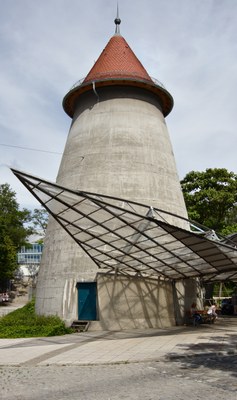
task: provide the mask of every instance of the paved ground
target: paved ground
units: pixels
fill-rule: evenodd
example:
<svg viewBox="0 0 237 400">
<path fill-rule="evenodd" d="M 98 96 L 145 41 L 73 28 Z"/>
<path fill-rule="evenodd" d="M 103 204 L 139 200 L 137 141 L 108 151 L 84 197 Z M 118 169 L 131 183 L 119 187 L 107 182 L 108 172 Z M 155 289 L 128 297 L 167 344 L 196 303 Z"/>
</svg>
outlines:
<svg viewBox="0 0 237 400">
<path fill-rule="evenodd" d="M 49 338 L 9 339 L 0 339 L 0 381 L 3 398 L 9 400 L 14 399 L 29 400 L 47 397 L 51 399 L 95 399 L 99 400 L 120 399 L 188 399 L 221 399 L 236 400 L 237 382 L 237 317 L 220 317 L 214 325 L 203 325 L 198 328 L 190 327 L 177 327 L 161 330 L 155 329 L 120 332 L 88 332 Z"/>
<path fill-rule="evenodd" d="M 227 318 L 220 317 L 214 325 L 205 324 L 198 327 L 175 327 L 167 329 L 155 329 L 114 332 L 105 331 L 101 332 L 86 332 L 56 337 L 42 338 L 12 339 L 0 339 L 0 365 L 89 365 L 113 363 L 122 363 L 146 361 L 152 361 L 170 358 L 184 357 L 194 356 L 219 354 L 224 356 L 237 354 L 236 344 L 237 342 L 237 317 Z"/>
<path fill-rule="evenodd" d="M 0 303 L 0 317 L 6 315 L 11 312 L 15 310 L 24 306 L 29 300 L 28 295 L 24 295 L 26 296 L 20 296 L 15 298 L 13 302 L 7 303 Z"/>
</svg>

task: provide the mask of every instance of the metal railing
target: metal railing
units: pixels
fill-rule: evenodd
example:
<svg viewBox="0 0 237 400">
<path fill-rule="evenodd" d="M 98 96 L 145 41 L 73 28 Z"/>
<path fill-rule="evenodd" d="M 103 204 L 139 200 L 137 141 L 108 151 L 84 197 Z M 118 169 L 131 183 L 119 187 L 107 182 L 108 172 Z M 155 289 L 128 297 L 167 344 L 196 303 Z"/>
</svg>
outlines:
<svg viewBox="0 0 237 400">
<path fill-rule="evenodd" d="M 82 78 L 75 83 L 71 88 L 69 91 L 81 86 L 84 83 L 88 83 L 94 81 L 99 81 L 104 79 L 107 80 L 112 78 L 116 79 L 120 77 L 124 79 L 131 79 L 133 78 L 142 82 L 146 82 L 150 83 L 152 81 L 155 85 L 160 87 L 166 90 L 165 86 L 159 81 L 155 78 L 149 76 L 150 79 L 142 78 L 141 77 L 137 72 L 116 70 L 112 71 L 108 71 L 103 73 L 100 73 L 96 74 L 96 78 L 85 81 L 86 77 Z"/>
</svg>

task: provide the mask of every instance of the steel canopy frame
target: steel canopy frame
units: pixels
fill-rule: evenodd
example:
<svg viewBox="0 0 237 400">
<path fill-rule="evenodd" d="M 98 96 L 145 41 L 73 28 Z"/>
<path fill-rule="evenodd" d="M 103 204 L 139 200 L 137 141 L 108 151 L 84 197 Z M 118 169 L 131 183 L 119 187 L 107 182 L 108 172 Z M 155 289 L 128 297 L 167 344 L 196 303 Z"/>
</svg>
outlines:
<svg viewBox="0 0 237 400">
<path fill-rule="evenodd" d="M 12 169 L 12 171 L 23 184 L 91 258 L 99 268 L 113 272 L 132 275 L 137 274 L 144 276 L 161 276 L 166 279 L 177 280 L 188 278 L 200 278 L 206 281 L 217 281 L 232 280 L 237 281 L 237 250 L 236 243 L 232 242 L 226 238 L 220 238 L 211 231 L 211 240 L 208 233 L 191 221 L 173 214 L 135 202 L 103 195 L 70 189 L 28 174 Z M 172 224 L 166 221 L 172 218 Z"/>
</svg>

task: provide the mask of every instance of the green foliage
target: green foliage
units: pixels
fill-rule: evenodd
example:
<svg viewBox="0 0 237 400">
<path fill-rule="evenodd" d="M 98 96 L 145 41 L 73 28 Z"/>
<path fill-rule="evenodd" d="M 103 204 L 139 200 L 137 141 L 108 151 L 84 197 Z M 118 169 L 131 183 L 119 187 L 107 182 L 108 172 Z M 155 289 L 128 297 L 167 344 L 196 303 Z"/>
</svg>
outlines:
<svg viewBox="0 0 237 400">
<path fill-rule="evenodd" d="M 229 233 L 234 232 L 234 225 L 237 224 L 237 175 L 223 168 L 221 169 L 215 168 L 213 169 L 206 169 L 204 172 L 192 171 L 187 174 L 181 182 L 181 186 L 183 191 L 184 197 L 188 212 L 189 218 L 196 221 L 221 233 L 225 230 Z"/>
<path fill-rule="evenodd" d="M 227 225 L 222 228 L 220 233 L 224 236 L 228 236 L 229 235 L 237 232 L 237 223 L 236 223 L 232 225 Z"/>
<path fill-rule="evenodd" d="M 59 317 L 55 316 L 39 316 L 35 314 L 35 303 L 33 299 L 32 301 L 27 304 L 23 307 L 12 312 L 3 317 L 0 318 L 0 338 L 17 338 L 36 337 L 40 337 L 57 336 L 74 332 L 71 328 L 67 328 L 64 323 Z"/>
<path fill-rule="evenodd" d="M 32 232 L 32 228 L 26 228 L 24 224 L 30 220 L 31 214 L 27 209 L 20 210 L 16 198 L 15 192 L 11 190 L 9 184 L 2 184 L 0 187 L 0 281 L 4 281 L 7 279 L 12 278 L 17 267 L 16 255 L 17 251 L 25 242 L 28 235 Z"/>
<path fill-rule="evenodd" d="M 45 233 L 47 227 L 48 221 L 48 216 L 49 218 L 48 212 L 43 208 L 39 208 L 41 209 L 34 209 L 31 220 L 36 231 L 39 230 L 43 231 Z"/>
<path fill-rule="evenodd" d="M 223 283 L 225 284 L 219 283 L 215 283 L 214 286 L 213 292 L 213 296 L 217 297 L 220 295 L 223 297 L 231 297 L 232 295 L 232 294 L 236 293 L 237 287 L 237 283 L 235 282 L 230 281 L 228 282 Z M 220 284 L 221 286 L 221 291 L 220 288 Z"/>
<path fill-rule="evenodd" d="M 0 224 L 0 280 L 4 281 L 2 280 L 10 279 L 12 276 L 17 267 L 16 260 L 16 248 L 12 242 L 11 238 L 5 234 L 3 227 Z"/>
<path fill-rule="evenodd" d="M 23 225 L 31 220 L 31 216 L 30 211 L 26 209 L 20 210 L 19 205 L 16 200 L 16 196 L 15 192 L 11 190 L 10 186 L 7 184 L 2 184 L 0 187 L 0 219 L 1 225 L 5 230 L 6 234 L 10 237 L 12 242 L 14 246 L 18 248 L 25 243 L 26 236 L 32 232 L 32 228 L 27 228 Z"/>
</svg>

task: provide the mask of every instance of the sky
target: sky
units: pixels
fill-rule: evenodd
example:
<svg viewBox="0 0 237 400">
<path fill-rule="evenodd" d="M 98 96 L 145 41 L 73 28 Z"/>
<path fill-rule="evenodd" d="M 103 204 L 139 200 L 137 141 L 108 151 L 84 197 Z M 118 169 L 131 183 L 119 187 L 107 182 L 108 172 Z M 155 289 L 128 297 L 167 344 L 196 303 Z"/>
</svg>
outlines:
<svg viewBox="0 0 237 400">
<path fill-rule="evenodd" d="M 62 99 L 75 82 L 86 76 L 115 31 L 114 19 L 116 16 L 117 0 L 40 0 L 0 0 L 0 184 L 8 183 L 15 192 L 20 208 L 40 208 L 38 203 L 11 171 L 10 167 L 18 169 L 51 181 L 55 181 L 62 154 L 70 127 L 71 120 L 62 109 Z M 190 171 L 203 171 L 207 168 L 224 168 L 237 173 L 237 126 L 237 0 L 119 0 L 119 12 L 121 20 L 120 31 L 151 77 L 158 79 L 174 97 L 174 108 L 166 118 L 180 180 Z"/>
</svg>

